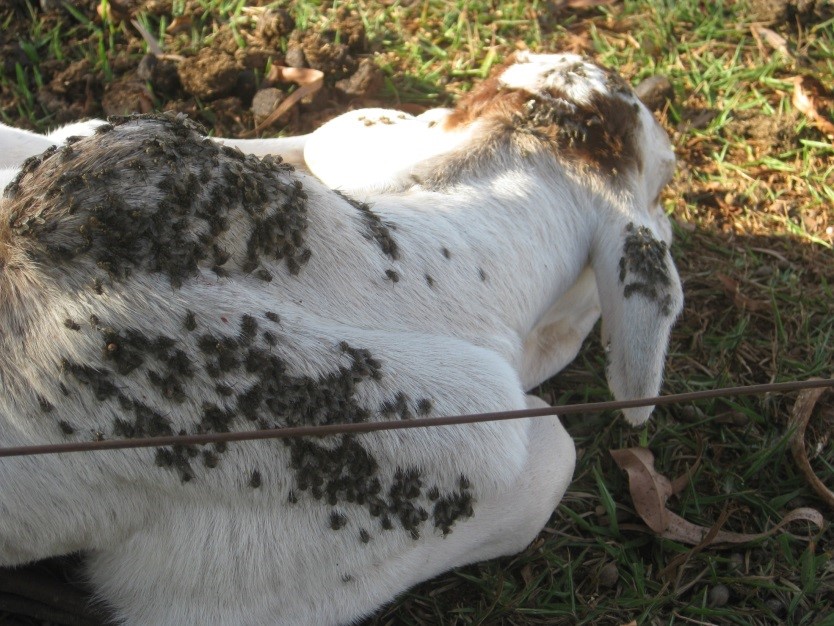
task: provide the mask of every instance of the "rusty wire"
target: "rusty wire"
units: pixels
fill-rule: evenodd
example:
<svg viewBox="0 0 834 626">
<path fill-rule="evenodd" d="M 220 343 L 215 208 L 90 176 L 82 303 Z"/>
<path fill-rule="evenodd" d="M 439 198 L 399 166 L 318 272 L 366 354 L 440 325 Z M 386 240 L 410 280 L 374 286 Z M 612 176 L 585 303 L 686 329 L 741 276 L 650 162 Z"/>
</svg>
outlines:
<svg viewBox="0 0 834 626">
<path fill-rule="evenodd" d="M 707 399 L 792 391 L 814 388 L 834 387 L 834 379 L 813 379 L 809 380 L 723 388 L 640 399 L 586 403 L 529 409 L 418 419 L 288 427 L 250 431 L 240 431 L 127 439 L 105 440 L 0 448 L 0 457 L 32 456 L 36 455 L 182 445 L 200 445 L 209 443 L 304 437 L 314 436 L 319 437 L 343 434 L 355 434 L 381 431 L 468 424 L 557 415 L 566 415 L 655 405 L 660 406 Z"/>
</svg>

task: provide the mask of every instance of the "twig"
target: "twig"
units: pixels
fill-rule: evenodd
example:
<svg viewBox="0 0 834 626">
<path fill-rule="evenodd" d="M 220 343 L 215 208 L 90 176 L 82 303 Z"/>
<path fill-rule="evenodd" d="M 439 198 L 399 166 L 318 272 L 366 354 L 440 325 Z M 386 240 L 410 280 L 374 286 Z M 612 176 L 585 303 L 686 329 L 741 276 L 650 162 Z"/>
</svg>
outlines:
<svg viewBox="0 0 834 626">
<path fill-rule="evenodd" d="M 800 471 L 815 492 L 830 508 L 834 509 L 834 495 L 815 473 L 808 460 L 805 444 L 805 434 L 808 423 L 818 400 L 826 390 L 822 388 L 802 390 L 795 402 L 789 426 L 795 427 L 790 440 L 792 455 Z"/>
<path fill-rule="evenodd" d="M 147 44 L 150 52 L 154 55 L 158 57 L 163 54 L 163 49 L 156 39 L 138 20 L 134 19 L 130 22 L 136 29 Z"/>
<path fill-rule="evenodd" d="M 316 70 L 304 69 L 276 66 L 273 70 L 274 76 L 270 75 L 271 79 L 286 82 L 296 82 L 300 86 L 284 100 L 280 104 L 272 113 L 252 130 L 244 133 L 240 137 L 247 138 L 254 137 L 261 131 L 269 127 L 303 98 L 318 91 L 323 86 L 323 72 Z"/>
<path fill-rule="evenodd" d="M 558 415 L 576 414 L 645 406 L 679 404 L 685 402 L 715 398 L 783 392 L 814 388 L 825 388 L 834 386 L 834 379 L 795 381 L 707 390 L 640 399 L 589 403 L 530 409 L 430 418 L 420 418 L 408 420 L 368 422 L 287 427 L 252 431 L 236 431 L 230 432 L 77 442 L 0 448 L 0 457 L 26 456 L 73 452 L 83 452 L 178 445 L 203 445 L 208 443 L 307 437 L 322 437 L 343 434 L 350 434 L 468 424 Z"/>
</svg>

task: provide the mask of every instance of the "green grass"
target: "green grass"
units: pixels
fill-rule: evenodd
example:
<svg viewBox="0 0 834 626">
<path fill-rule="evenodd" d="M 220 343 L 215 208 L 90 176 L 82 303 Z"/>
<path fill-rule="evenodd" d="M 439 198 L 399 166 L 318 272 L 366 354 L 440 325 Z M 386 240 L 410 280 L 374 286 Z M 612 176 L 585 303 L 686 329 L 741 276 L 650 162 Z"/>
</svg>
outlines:
<svg viewBox="0 0 834 626">
<path fill-rule="evenodd" d="M 685 284 L 686 308 L 673 334 L 664 391 L 681 392 L 722 386 L 831 376 L 834 351 L 832 228 L 834 224 L 834 148 L 791 104 L 792 76 L 811 72 L 829 86 L 834 85 L 834 22 L 786 31 L 794 60 L 757 45 L 751 33 L 748 7 L 744 2 L 627 1 L 589 10 L 552 14 L 552 2 L 423 1 L 408 4 L 350 3 L 364 24 L 375 60 L 387 77 L 380 98 L 388 104 L 448 105 L 516 48 L 546 51 L 582 48 L 635 83 L 655 73 L 670 76 L 677 99 L 660 117 L 676 146 L 681 166 L 664 202 L 675 223 L 674 253 Z M 709 527 L 727 510 L 726 530 L 761 533 L 792 508 L 812 505 L 830 517 L 794 465 L 787 442 L 792 397 L 773 396 L 710 401 L 696 405 L 659 408 L 647 428 L 634 431 L 613 413 L 566 419 L 580 456 L 572 487 L 536 543 L 516 557 L 466 567 L 418 586 L 368 622 L 374 624 L 619 624 L 833 624 L 834 607 L 834 547 L 830 528 L 820 532 L 802 523 L 751 545 L 701 551 L 639 531 L 625 478 L 606 451 L 644 444 L 655 453 L 657 470 L 673 478 L 702 458 L 688 488 L 668 505 L 687 520 Z M 147 48 L 128 25 L 73 11 L 44 21 L 33 9 L 17 34 L 26 62 L 0 70 L 4 122 L 44 129 L 56 123 L 37 101 L 46 66 L 86 59 L 106 83 L 114 78 L 117 52 L 138 60 Z M 174 0 L 170 13 L 136 16 L 171 54 L 192 55 L 225 29 L 234 28 L 239 46 L 257 26 L 259 13 L 245 10 L 242 0 Z M 538 391 L 553 404 L 608 399 L 603 352 L 592 337 L 576 362 Z M 817 474 L 834 489 L 834 448 L 828 440 L 834 425 L 830 394 L 808 430 L 808 445 Z M 322 31 L 335 25 L 333 3 L 304 0 L 286 5 L 299 27 Z M 167 36 L 166 26 L 199 7 L 188 31 Z M 709 592 L 719 584 L 731 590 L 727 606 L 709 606 Z M 735 280 L 743 298 L 735 299 L 716 278 L 720 274 Z M 600 572 L 615 565 L 619 576 L 612 587 L 600 583 Z M 690 555 L 673 574 L 665 568 L 680 555 Z M 714 112 L 706 124 L 688 124 L 704 111 Z M 0 12 L 3 28 L 12 23 Z"/>
</svg>

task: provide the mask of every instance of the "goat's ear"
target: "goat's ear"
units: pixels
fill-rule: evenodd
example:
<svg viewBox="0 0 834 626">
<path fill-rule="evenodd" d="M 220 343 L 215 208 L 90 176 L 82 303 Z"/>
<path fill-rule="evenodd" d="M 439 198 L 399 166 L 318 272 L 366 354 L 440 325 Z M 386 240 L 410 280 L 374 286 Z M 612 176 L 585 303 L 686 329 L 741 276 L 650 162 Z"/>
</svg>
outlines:
<svg viewBox="0 0 834 626">
<path fill-rule="evenodd" d="M 0 168 L 6 168 L 19 167 L 28 158 L 39 154 L 52 146 L 55 142 L 42 135 L 0 124 Z"/>
<path fill-rule="evenodd" d="M 670 332 L 673 324 L 682 307 L 683 295 L 679 277 L 667 246 L 649 226 L 615 221 L 601 224 L 595 237 L 591 262 L 596 275 L 603 322 L 602 341 L 608 357 L 607 376 L 610 389 L 617 400 L 653 397 L 659 393 Z M 654 407 L 624 409 L 625 418 L 634 426 L 647 421 Z"/>
<path fill-rule="evenodd" d="M 246 139 L 216 138 L 215 141 L 227 146 L 240 149 L 244 154 L 252 154 L 259 157 L 269 156 L 280 156 L 283 161 L 295 166 L 305 166 L 304 150 L 310 134 L 298 136 L 261 139 Z"/>
</svg>

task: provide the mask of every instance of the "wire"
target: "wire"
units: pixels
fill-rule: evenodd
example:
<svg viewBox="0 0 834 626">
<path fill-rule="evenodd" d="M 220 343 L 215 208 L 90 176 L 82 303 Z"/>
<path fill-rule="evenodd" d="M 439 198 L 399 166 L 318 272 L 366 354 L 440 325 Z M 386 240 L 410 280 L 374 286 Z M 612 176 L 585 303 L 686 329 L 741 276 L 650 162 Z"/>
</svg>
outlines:
<svg viewBox="0 0 834 626">
<path fill-rule="evenodd" d="M 656 405 L 661 406 L 714 398 L 793 391 L 812 388 L 834 387 L 834 379 L 813 379 L 809 380 L 723 388 L 640 399 L 598 402 L 509 411 L 404 420 L 289 427 L 251 431 L 242 431 L 127 439 L 108 440 L 0 448 L 0 458 L 76 452 L 87 452 L 109 450 L 182 445 L 200 445 L 209 443 L 305 437 L 320 437 L 344 434 L 356 434 L 382 431 L 469 424 L 557 415 L 567 415 Z"/>
</svg>

